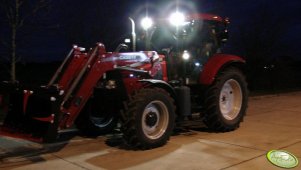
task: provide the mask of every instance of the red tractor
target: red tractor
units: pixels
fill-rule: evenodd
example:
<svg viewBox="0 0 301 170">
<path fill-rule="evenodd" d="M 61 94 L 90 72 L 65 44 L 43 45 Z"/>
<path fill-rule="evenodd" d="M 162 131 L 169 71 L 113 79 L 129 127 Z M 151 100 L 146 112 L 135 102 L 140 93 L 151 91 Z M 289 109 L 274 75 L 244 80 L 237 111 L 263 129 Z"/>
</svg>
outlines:
<svg viewBox="0 0 301 170">
<path fill-rule="evenodd" d="M 1 134 L 46 142 L 55 141 L 61 131 L 74 125 L 82 132 L 88 135 L 97 135 L 107 133 L 113 130 L 119 121 L 124 140 L 130 145 L 140 148 L 151 148 L 164 145 L 168 140 L 176 124 L 185 121 L 202 120 L 211 130 L 223 132 L 235 130 L 243 119 L 246 112 L 248 97 L 247 84 L 243 73 L 245 61 L 238 56 L 221 53 L 221 48 L 227 39 L 227 28 L 228 20 L 215 15 L 205 14 L 184 15 L 177 13 L 170 18 L 171 24 L 165 19 L 157 19 L 153 25 L 150 18 L 146 18 L 143 22 L 145 30 L 137 40 L 133 31 L 133 41 L 132 52 L 119 52 L 128 46 L 122 43 L 114 52 L 107 52 L 104 45 L 99 42 L 95 48 L 87 51 L 83 48 L 74 46 L 70 52 L 47 85 L 35 88 L 5 82 L 1 84 L 0 96 L 6 115 L 1 130 Z M 135 52 L 137 47 L 145 51 Z"/>
</svg>

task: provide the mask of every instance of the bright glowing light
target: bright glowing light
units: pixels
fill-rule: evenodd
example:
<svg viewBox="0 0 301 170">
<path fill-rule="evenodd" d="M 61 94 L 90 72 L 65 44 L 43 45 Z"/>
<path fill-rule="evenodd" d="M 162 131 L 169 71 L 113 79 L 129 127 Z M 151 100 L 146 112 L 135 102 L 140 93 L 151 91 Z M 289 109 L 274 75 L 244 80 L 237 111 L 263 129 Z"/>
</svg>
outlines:
<svg viewBox="0 0 301 170">
<path fill-rule="evenodd" d="M 141 25 L 144 30 L 147 30 L 152 27 L 153 23 L 152 19 L 148 17 L 146 17 L 141 20 Z"/>
<path fill-rule="evenodd" d="M 190 57 L 190 55 L 186 49 L 183 53 L 182 57 L 184 60 L 188 60 Z"/>
<path fill-rule="evenodd" d="M 169 22 L 173 25 L 175 26 L 179 26 L 184 25 L 185 18 L 184 14 L 179 12 L 174 12 L 176 13 L 171 14 L 169 18 Z"/>
<path fill-rule="evenodd" d="M 196 67 L 199 67 L 200 65 L 199 61 L 198 63 L 197 61 L 195 64 Z"/>
<path fill-rule="evenodd" d="M 128 38 L 123 41 L 126 43 L 130 43 L 131 41 L 131 39 L 128 39 Z"/>
</svg>

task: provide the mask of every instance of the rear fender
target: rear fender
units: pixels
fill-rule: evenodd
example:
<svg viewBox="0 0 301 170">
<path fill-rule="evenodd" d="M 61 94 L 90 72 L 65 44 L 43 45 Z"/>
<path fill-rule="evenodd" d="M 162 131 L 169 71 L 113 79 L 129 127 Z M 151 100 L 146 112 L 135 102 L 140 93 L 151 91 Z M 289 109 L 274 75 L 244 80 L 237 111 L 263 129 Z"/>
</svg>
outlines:
<svg viewBox="0 0 301 170">
<path fill-rule="evenodd" d="M 200 73 L 199 83 L 204 85 L 208 85 L 212 84 L 219 71 L 223 69 L 228 66 L 232 66 L 231 65 L 240 67 L 244 65 L 245 64 L 245 60 L 244 60 L 240 57 L 234 55 L 222 54 L 217 54 L 210 58 L 209 60 L 205 65 L 203 70 L 201 74 Z"/>
</svg>

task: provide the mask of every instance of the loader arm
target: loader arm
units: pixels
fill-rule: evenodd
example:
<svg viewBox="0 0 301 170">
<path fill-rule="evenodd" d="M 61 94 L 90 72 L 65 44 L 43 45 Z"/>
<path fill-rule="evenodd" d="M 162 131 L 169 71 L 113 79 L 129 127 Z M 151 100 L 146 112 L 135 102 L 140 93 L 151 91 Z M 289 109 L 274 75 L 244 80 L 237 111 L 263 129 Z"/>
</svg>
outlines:
<svg viewBox="0 0 301 170">
<path fill-rule="evenodd" d="M 97 83 L 104 74 L 106 72 L 114 68 L 114 64 L 112 63 L 106 62 L 104 65 L 100 58 L 96 58 L 98 59 L 92 64 L 90 69 L 86 72 L 84 77 L 79 79 L 79 84 L 75 87 L 76 89 L 74 92 L 75 96 L 68 96 L 68 94 L 67 93 L 67 98 L 63 101 L 62 105 L 64 109 L 65 115 L 63 119 L 60 123 L 60 128 L 67 128 L 73 125 L 73 123 L 77 117 L 80 112 L 83 108 L 90 97 L 93 93 L 93 90 Z M 75 82 L 76 84 L 76 79 Z"/>
<path fill-rule="evenodd" d="M 70 86 L 78 74 L 83 68 L 91 54 L 82 53 L 85 49 L 81 47 L 74 45 L 62 63 L 53 76 L 46 87 L 49 88 L 52 86 L 56 86 L 61 90 L 66 91 Z"/>
</svg>

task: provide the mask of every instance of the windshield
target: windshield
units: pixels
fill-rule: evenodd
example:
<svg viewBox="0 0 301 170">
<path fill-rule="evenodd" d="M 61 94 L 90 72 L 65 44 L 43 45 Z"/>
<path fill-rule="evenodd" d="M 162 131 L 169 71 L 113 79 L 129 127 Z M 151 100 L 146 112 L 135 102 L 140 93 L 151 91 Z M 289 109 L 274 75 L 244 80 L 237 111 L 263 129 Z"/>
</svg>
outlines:
<svg viewBox="0 0 301 170">
<path fill-rule="evenodd" d="M 201 58 L 205 61 L 215 53 L 221 52 L 220 46 L 221 47 L 223 42 L 227 39 L 226 34 L 226 26 L 223 22 L 208 20 L 191 20 L 186 22 L 183 26 L 176 27 L 171 25 L 167 22 L 161 22 L 151 29 L 142 33 L 138 42 L 138 51 L 156 51 L 160 54 L 166 54 L 167 50 L 169 52 L 177 53 L 180 55 L 185 51 L 189 52 L 192 58 Z"/>
<path fill-rule="evenodd" d="M 145 39 L 146 44 L 145 49 L 157 51 L 160 53 L 162 50 L 167 48 L 175 50 L 179 52 L 185 50 L 189 50 L 189 48 L 196 48 L 200 51 L 210 44 L 211 47 L 215 46 L 215 48 L 220 45 L 220 40 L 219 42 L 218 35 L 220 31 L 221 33 L 221 29 L 217 22 L 201 21 L 190 21 L 192 22 L 187 22 L 187 24 L 183 26 L 177 28 L 171 26 L 167 24 L 162 24 L 158 25 L 155 29 L 148 33 L 149 39 Z M 149 42 L 147 45 L 147 40 Z"/>
<path fill-rule="evenodd" d="M 160 51 L 165 48 L 175 48 L 177 45 L 177 38 L 176 31 L 171 29 L 171 28 L 167 26 L 162 25 L 158 27 L 157 27 L 152 34 L 150 40 L 150 48 L 151 50 Z"/>
</svg>

